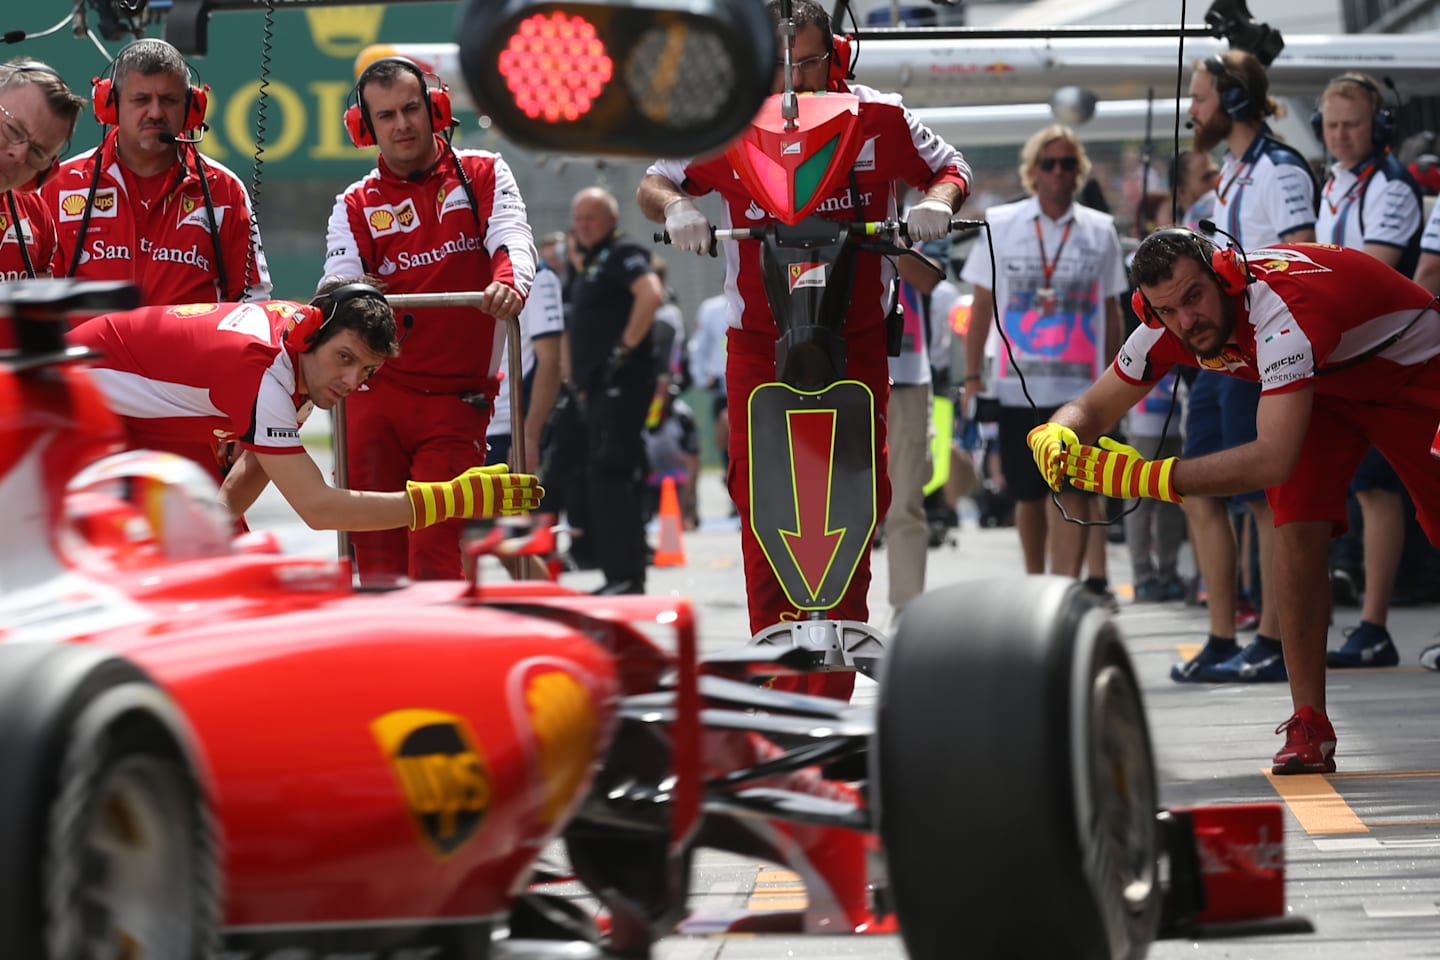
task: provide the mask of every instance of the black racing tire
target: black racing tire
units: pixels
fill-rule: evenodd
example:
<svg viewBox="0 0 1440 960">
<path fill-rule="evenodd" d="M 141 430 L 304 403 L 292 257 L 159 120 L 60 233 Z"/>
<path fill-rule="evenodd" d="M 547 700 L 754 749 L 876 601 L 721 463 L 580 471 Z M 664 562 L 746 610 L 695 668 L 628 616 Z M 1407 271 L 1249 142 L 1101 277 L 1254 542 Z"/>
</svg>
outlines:
<svg viewBox="0 0 1440 960">
<path fill-rule="evenodd" d="M 908 606 L 882 668 L 872 780 L 891 893 L 907 951 L 913 960 L 946 960 L 961 955 L 992 958 L 1066 957 L 1081 960 L 1133 960 L 1145 955 L 1158 930 L 1161 904 L 1156 775 L 1138 684 L 1118 633 L 1099 599 L 1069 578 L 1031 577 L 963 583 L 925 593 Z"/>
<path fill-rule="evenodd" d="M 213 956 L 218 947 L 220 886 L 215 829 L 191 749 L 188 729 L 173 702 L 139 668 L 112 653 L 85 644 L 0 644 L 0 941 L 5 955 L 40 960 L 89 960 L 93 957 L 138 956 L 180 960 Z"/>
</svg>

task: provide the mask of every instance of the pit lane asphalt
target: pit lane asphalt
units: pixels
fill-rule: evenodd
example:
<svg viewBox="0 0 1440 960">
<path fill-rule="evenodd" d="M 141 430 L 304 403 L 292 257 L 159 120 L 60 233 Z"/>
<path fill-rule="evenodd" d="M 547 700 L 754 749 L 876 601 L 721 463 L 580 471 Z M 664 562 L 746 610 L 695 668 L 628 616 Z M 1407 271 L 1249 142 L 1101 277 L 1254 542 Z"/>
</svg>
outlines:
<svg viewBox="0 0 1440 960">
<path fill-rule="evenodd" d="M 1110 578 L 1123 598 L 1117 618 L 1140 677 L 1164 805 L 1286 801 L 1287 907 L 1314 922 L 1316 933 L 1230 940 L 1168 941 L 1152 946 L 1151 958 L 1254 958 L 1258 960 L 1384 960 L 1440 956 L 1440 676 L 1418 666 L 1418 654 L 1440 631 L 1440 607 L 1424 606 L 1392 609 L 1389 626 L 1402 655 L 1400 667 L 1332 672 L 1329 679 L 1330 713 L 1338 734 L 1337 773 L 1326 777 L 1271 778 L 1264 772 L 1282 740 L 1271 731 L 1291 713 L 1286 685 L 1181 686 L 1168 680 L 1169 666 L 1205 639 L 1205 611 L 1180 604 L 1135 604 L 1128 601 L 1130 574 L 1126 548 L 1109 545 Z M 696 601 L 703 652 L 724 649 L 747 640 L 738 539 L 718 473 L 708 472 L 700 486 L 701 530 L 684 533 L 685 566 L 650 570 L 649 592 L 678 592 Z M 656 960 L 752 960 L 906 956 L 898 937 L 672 936 L 656 948 Z M 702 913 L 791 909 L 804 899 L 796 878 L 754 860 L 707 853 L 696 858 L 692 903 Z M 970 520 L 959 532 L 957 545 L 930 550 L 927 584 L 933 586 L 1022 570 L 1017 536 L 1013 529 L 981 530 Z M 287 552 L 334 555 L 335 536 L 306 529 L 271 489 L 248 515 L 254 529 L 275 531 Z M 888 624 L 885 554 L 876 553 L 870 598 L 874 623 Z M 1342 643 L 1341 628 L 1358 622 L 1358 608 L 1337 608 L 1329 645 Z M 598 571 L 565 574 L 562 581 L 584 591 L 600 584 Z M 860 677 L 855 700 L 874 700 L 876 686 Z M 968 957 L 966 930 L 956 926 L 956 957 Z M 329 474 L 328 449 L 311 450 Z M 957 731 L 957 735 L 1004 735 L 1001 731 Z M 1057 943 L 1053 958 L 1064 958 L 1064 946 Z"/>
</svg>

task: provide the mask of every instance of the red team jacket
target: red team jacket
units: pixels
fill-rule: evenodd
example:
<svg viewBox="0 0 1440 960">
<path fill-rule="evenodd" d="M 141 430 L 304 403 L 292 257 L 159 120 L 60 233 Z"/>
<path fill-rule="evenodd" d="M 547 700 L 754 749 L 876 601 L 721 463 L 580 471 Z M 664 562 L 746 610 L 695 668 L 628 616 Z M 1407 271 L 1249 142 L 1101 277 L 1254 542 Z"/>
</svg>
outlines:
<svg viewBox="0 0 1440 960">
<path fill-rule="evenodd" d="M 33 192 L 22 193 L 12 192 L 0 195 L 0 283 L 31 278 L 26 266 L 26 255 L 37 277 L 60 272 L 57 266 L 58 243 L 54 222 L 40 194 Z M 19 213 L 19 228 L 15 223 L 14 211 Z"/>
<path fill-rule="evenodd" d="M 41 193 L 57 224 L 62 268 L 56 275 L 68 275 L 77 242 L 82 246 L 75 278 L 131 281 L 141 288 L 141 303 L 162 304 L 265 299 L 271 288 L 258 231 L 252 225 L 249 199 L 243 183 L 229 169 L 209 158 L 202 159 L 218 226 L 220 255 L 218 259 L 193 148 L 185 146 L 173 171 L 175 180 L 156 209 L 147 211 L 128 197 L 125 176 L 116 157 L 117 132 L 112 131 L 99 146 L 101 169 L 97 170 L 94 149 L 67 160 L 47 182 Z M 93 181 L 99 175 L 85 237 L 78 236 Z M 220 289 L 217 265 L 223 259 L 226 289 Z"/>
<path fill-rule="evenodd" d="M 831 219 L 880 220 L 896 217 L 895 183 L 903 182 L 923 192 L 940 183 L 956 183 L 967 194 L 970 168 L 958 151 L 921 124 L 903 105 L 900 97 L 857 84 L 841 89 L 858 97 L 862 145 L 854 167 L 861 208 L 857 213 L 849 184 L 818 205 L 817 214 Z M 762 226 L 774 220 L 745 190 L 724 154 L 691 160 L 660 160 L 646 172 L 665 176 L 692 196 L 718 192 L 724 201 L 721 228 Z M 742 329 L 773 333 L 776 329 L 764 291 L 761 269 L 761 243 L 727 240 L 726 295 Z M 895 269 L 888 257 L 863 254 L 856 259 L 854 286 L 845 333 L 852 335 L 883 322 L 894 299 L 891 290 Z"/>
<path fill-rule="evenodd" d="M 442 148 L 440 161 L 417 179 L 396 175 L 377 157 L 377 167 L 338 196 L 328 227 L 325 279 L 357 279 L 366 273 L 380 277 L 388 294 L 483 290 L 492 280 L 506 283 L 526 297 L 534 277 L 536 257 L 525 207 L 510 168 L 498 154 L 475 150 L 450 151 Z M 474 308 L 397 310 L 402 340 L 401 356 L 389 360 L 376 376 L 424 393 L 493 393 L 505 329 Z M 473 191 L 475 207 L 471 205 L 454 163 L 462 162 Z"/>
<path fill-rule="evenodd" d="M 271 300 L 260 303 L 214 303 L 152 306 L 96 317 L 80 324 L 68 334 L 72 343 L 89 347 L 101 354 L 93 363 L 92 375 L 111 408 L 122 417 L 134 443 L 157 439 L 186 444 L 236 440 L 244 448 L 267 454 L 297 454 L 305 451 L 297 433 L 312 405 L 297 392 L 295 355 L 282 338 L 303 307 L 292 302 Z"/>
</svg>

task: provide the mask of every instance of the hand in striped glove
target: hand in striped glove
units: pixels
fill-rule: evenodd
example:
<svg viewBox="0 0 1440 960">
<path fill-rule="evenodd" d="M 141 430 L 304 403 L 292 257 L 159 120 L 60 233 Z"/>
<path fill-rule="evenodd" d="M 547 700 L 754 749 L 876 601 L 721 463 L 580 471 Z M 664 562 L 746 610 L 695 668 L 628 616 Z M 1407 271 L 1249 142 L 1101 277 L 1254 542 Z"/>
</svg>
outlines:
<svg viewBox="0 0 1440 960">
<path fill-rule="evenodd" d="M 449 482 L 407 482 L 406 491 L 412 506 L 411 530 L 418 530 L 454 518 L 484 518 L 499 515 L 516 515 L 537 509 L 545 491 L 534 474 L 511 474 L 507 464 L 471 468 Z"/>
<path fill-rule="evenodd" d="M 1062 478 L 1065 474 L 1064 457 L 1067 447 L 1078 444 L 1078 438 L 1070 428 L 1054 422 L 1050 422 L 1034 427 L 1027 436 L 1027 440 L 1038 468 L 1052 490 L 1058 490 Z"/>
<path fill-rule="evenodd" d="M 1147 461 L 1135 448 L 1106 437 L 1100 437 L 1099 446 L 1081 445 L 1072 446 L 1065 457 L 1064 472 L 1078 488 L 1116 498 L 1146 497 L 1178 503 L 1183 502 L 1183 497 L 1173 489 L 1172 476 L 1178 458 L 1172 457 L 1156 461 Z"/>
</svg>

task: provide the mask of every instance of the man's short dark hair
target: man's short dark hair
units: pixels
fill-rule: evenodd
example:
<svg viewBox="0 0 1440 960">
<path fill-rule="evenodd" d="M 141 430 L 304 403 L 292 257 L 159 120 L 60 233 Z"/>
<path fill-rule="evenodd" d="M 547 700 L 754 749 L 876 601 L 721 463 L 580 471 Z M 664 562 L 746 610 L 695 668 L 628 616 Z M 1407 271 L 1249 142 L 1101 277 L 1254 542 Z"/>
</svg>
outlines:
<svg viewBox="0 0 1440 960">
<path fill-rule="evenodd" d="M 1212 242 L 1194 231 L 1181 228 L 1168 228 L 1153 233 L 1142 242 L 1135 254 L 1130 267 L 1130 280 L 1133 287 L 1152 287 L 1172 279 L 1175 262 L 1182 257 L 1189 257 L 1202 266 L 1208 275 L 1213 275 L 1211 258 L 1216 248 Z"/>
<path fill-rule="evenodd" d="M 122 49 L 114 59 L 112 73 L 114 85 L 117 92 L 123 89 L 126 77 L 134 72 L 144 76 L 164 75 L 180 77 L 188 86 L 190 79 L 189 69 L 186 60 L 176 47 L 166 41 L 156 38 L 143 38 L 134 41 Z"/>
<path fill-rule="evenodd" d="M 833 54 L 833 36 L 830 16 L 823 6 L 813 0 L 791 0 L 791 18 L 797 33 L 812 23 L 818 26 L 824 38 L 827 52 Z M 768 0 L 767 9 L 773 22 L 778 26 L 781 14 L 780 0 Z"/>
<path fill-rule="evenodd" d="M 334 310 L 334 316 L 318 330 L 306 352 L 316 348 L 343 329 L 353 330 L 370 351 L 386 358 L 400 355 L 394 312 L 383 296 L 357 296 L 346 299 L 337 305 L 332 303 L 330 295 L 339 288 L 361 283 L 382 291 L 382 283 L 378 278 L 367 275 L 359 280 L 335 279 L 323 283 L 310 303 L 326 312 Z"/>
</svg>

